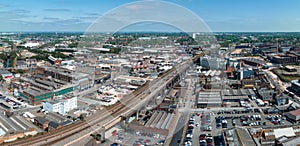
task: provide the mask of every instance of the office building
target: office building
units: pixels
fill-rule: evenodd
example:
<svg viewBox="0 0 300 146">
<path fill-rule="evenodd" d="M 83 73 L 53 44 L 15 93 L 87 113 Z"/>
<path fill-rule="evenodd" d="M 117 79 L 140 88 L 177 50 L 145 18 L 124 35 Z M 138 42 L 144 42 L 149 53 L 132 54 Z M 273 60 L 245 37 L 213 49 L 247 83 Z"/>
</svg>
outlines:
<svg viewBox="0 0 300 146">
<path fill-rule="evenodd" d="M 63 115 L 67 114 L 70 111 L 76 108 L 77 108 L 77 97 L 72 95 L 73 94 L 69 94 L 62 97 L 55 98 L 54 100 L 47 100 L 42 103 L 43 107 L 44 110 L 48 112 L 56 112 Z"/>
</svg>

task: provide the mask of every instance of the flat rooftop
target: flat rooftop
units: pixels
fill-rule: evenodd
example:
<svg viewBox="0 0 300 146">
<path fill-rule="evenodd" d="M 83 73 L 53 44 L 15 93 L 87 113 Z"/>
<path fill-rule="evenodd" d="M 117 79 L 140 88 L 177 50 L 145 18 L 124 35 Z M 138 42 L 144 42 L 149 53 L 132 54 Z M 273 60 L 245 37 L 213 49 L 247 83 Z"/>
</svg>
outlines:
<svg viewBox="0 0 300 146">
<path fill-rule="evenodd" d="M 253 146 L 256 146 L 256 144 L 253 140 L 251 135 L 250 134 L 247 129 L 241 128 L 237 128 L 236 131 L 237 134 L 240 139 L 239 138 L 241 145 Z"/>
<path fill-rule="evenodd" d="M 151 117 L 150 118 L 145 125 L 147 127 L 162 129 L 169 129 L 171 123 L 175 115 L 174 113 L 170 113 L 163 111 L 155 111 Z"/>
<path fill-rule="evenodd" d="M 28 121 L 24 118 L 20 116 L 13 116 L 9 118 L 8 118 L 3 114 L 1 112 L 0 117 L 0 127 L 3 131 L 7 133 L 8 132 L 14 131 L 21 132 L 25 132 L 29 131 L 30 128 L 35 128 L 36 130 L 36 126 L 32 124 L 32 123 Z"/>
<path fill-rule="evenodd" d="M 222 102 L 222 100 L 220 92 L 214 91 L 212 92 L 199 92 L 198 98 L 197 100 L 197 104 L 221 104 Z"/>
<path fill-rule="evenodd" d="M 77 72 L 70 70 L 58 67 L 57 68 L 52 66 L 42 66 L 42 68 L 44 68 L 46 70 L 59 73 L 60 74 L 74 78 L 76 80 L 80 79 L 81 78 L 88 77 L 88 74 Z"/>
</svg>

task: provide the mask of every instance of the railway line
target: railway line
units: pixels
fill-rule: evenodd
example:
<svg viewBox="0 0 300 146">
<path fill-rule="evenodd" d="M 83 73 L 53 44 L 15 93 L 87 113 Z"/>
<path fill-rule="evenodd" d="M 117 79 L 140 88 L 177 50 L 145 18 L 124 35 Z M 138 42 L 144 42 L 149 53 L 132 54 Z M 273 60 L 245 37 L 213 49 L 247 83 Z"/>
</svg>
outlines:
<svg viewBox="0 0 300 146">
<path fill-rule="evenodd" d="M 132 107 L 139 105 L 141 103 L 137 103 L 137 101 L 141 101 L 150 94 L 153 94 L 149 90 L 149 82 L 148 82 L 137 90 L 121 99 L 122 100 L 116 103 L 116 104 L 109 107 L 93 115 L 86 118 L 85 121 L 81 121 L 61 128 L 52 132 L 47 133 L 42 135 L 38 135 L 33 137 L 30 137 L 12 142 L 3 144 L 8 146 L 25 145 L 23 146 L 34 145 L 51 145 L 56 143 L 78 133 L 90 129 L 93 133 L 91 126 L 96 125 L 102 125 L 102 121 L 105 121 L 119 117 L 124 113 L 132 110 L 131 106 Z M 155 90 L 159 90 L 165 85 L 175 77 L 178 73 L 177 71 L 181 72 L 181 70 L 185 70 L 188 64 L 196 58 L 194 57 L 180 64 L 175 68 L 173 68 L 158 78 L 152 81 L 154 84 L 151 86 L 156 87 L 161 87 L 159 88 L 155 88 Z"/>
<path fill-rule="evenodd" d="M 125 104 L 129 104 L 135 100 L 137 99 L 135 98 L 129 98 L 127 95 L 125 99 L 124 97 L 121 102 L 116 103 L 112 108 L 105 109 L 94 115 L 86 118 L 86 120 L 66 126 L 60 129 L 54 130 L 55 134 L 52 132 L 47 133 L 42 135 L 40 135 L 33 137 L 36 139 L 30 138 L 26 138 L 22 140 L 17 141 L 5 144 L 4 145 L 14 146 L 17 145 L 35 145 L 36 143 L 44 141 L 45 142 L 50 141 L 46 144 L 49 145 L 54 144 L 54 143 L 63 139 L 75 133 L 79 130 L 78 129 L 79 127 L 82 131 L 91 127 L 91 125 L 96 124 L 104 119 L 108 118 L 109 117 L 116 117 L 120 115 L 123 112 L 129 109 L 128 105 Z M 147 88 L 147 86 L 142 86 L 144 87 L 140 88 L 133 93 L 134 97 L 139 97 L 139 95 L 141 95 L 143 89 Z M 56 135 L 63 135 L 64 133 L 64 136 L 52 141 L 49 140 L 58 136 Z"/>
</svg>

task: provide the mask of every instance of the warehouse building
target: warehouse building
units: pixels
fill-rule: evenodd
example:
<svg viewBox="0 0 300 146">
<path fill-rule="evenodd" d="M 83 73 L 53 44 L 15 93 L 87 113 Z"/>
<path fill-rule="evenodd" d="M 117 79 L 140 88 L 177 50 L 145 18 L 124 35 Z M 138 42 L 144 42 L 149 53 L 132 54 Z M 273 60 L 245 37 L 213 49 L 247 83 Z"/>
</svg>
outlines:
<svg viewBox="0 0 300 146">
<path fill-rule="evenodd" d="M 214 92 L 200 92 L 198 95 L 198 97 L 196 101 L 196 104 L 198 108 L 215 107 L 220 107 L 222 105 L 222 101 L 220 92 L 216 91 L 212 91 Z"/>
<path fill-rule="evenodd" d="M 7 142 L 17 140 L 15 139 L 30 135 L 34 135 L 41 131 L 39 128 L 34 125 L 29 121 L 27 121 L 24 117 L 16 115 L 16 116 L 13 115 L 9 117 L 5 114 L 7 113 L 0 113 L 0 144 L 4 142 Z"/>
<path fill-rule="evenodd" d="M 300 109 L 296 109 L 298 110 L 289 111 L 291 112 L 286 113 L 286 117 L 295 122 L 298 122 L 300 119 Z"/>
<path fill-rule="evenodd" d="M 152 134 L 160 134 L 166 136 L 171 132 L 177 127 L 174 126 L 176 121 L 178 120 L 179 114 L 177 110 L 170 112 L 157 110 L 153 112 L 149 119 L 145 120 L 146 121 L 142 120 L 136 121 L 129 124 L 129 127 L 135 130 L 139 131 L 143 133 Z"/>
</svg>

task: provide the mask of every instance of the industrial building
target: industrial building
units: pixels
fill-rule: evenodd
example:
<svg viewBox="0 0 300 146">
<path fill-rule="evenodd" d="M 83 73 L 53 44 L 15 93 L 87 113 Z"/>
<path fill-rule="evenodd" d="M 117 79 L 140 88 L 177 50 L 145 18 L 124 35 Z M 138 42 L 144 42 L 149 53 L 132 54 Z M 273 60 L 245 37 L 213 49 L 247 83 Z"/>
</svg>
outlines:
<svg viewBox="0 0 300 146">
<path fill-rule="evenodd" d="M 291 112 L 286 113 L 286 117 L 295 122 L 298 122 L 300 119 L 300 109 L 296 109 L 298 110 L 289 111 Z"/>
<path fill-rule="evenodd" d="M 300 78 L 299 80 L 295 80 L 291 81 L 292 87 L 291 85 L 291 89 L 294 93 L 295 94 L 299 96 L 300 96 Z"/>
<path fill-rule="evenodd" d="M 244 64 L 250 65 L 253 66 L 258 67 L 262 66 L 266 64 L 264 60 L 262 60 L 254 58 L 243 58 L 240 60 L 242 60 Z"/>
<path fill-rule="evenodd" d="M 84 91 L 92 87 L 94 84 L 93 76 L 87 73 L 76 72 L 71 70 L 56 66 L 41 66 L 36 68 L 36 73 L 30 77 L 22 76 L 20 79 L 20 85 L 24 83 L 29 84 L 26 86 L 21 86 L 18 87 L 21 92 L 20 94 L 25 100 L 31 104 L 36 105 L 40 104 L 43 100 L 51 98 L 54 96 L 64 95 L 74 91 L 78 91 L 79 92 Z"/>
<path fill-rule="evenodd" d="M 293 64 L 298 62 L 299 60 L 299 54 L 293 53 L 292 52 L 288 52 L 288 53 L 282 55 L 280 54 L 273 56 L 268 56 L 269 59 L 273 62 L 278 64 L 282 64 L 284 65 L 289 64 Z"/>
<path fill-rule="evenodd" d="M 9 116 L 5 113 L 0 113 L 0 144 L 4 142 L 7 142 L 15 140 L 18 138 L 25 137 L 23 136 L 34 135 L 36 134 L 41 131 L 34 125 L 29 121 L 24 118 L 24 117 L 16 115 Z"/>
<path fill-rule="evenodd" d="M 64 117 L 63 116 L 56 113 L 50 112 L 50 113 L 46 115 L 43 117 L 36 117 L 33 119 L 33 123 L 41 129 L 49 132 L 50 131 L 61 128 L 62 127 L 68 125 L 72 123 L 72 121 Z"/>
<path fill-rule="evenodd" d="M 30 79 L 25 77 L 21 77 L 20 80 L 21 81 L 24 83 L 28 83 L 31 85 L 29 86 L 23 87 L 19 87 L 21 92 L 20 95 L 29 103 L 33 105 L 37 105 L 41 103 L 43 100 L 51 98 L 54 96 L 57 96 L 66 94 L 71 92 L 77 89 L 78 87 L 78 85 L 70 84 L 53 79 L 40 79 L 38 78 L 34 79 Z"/>
<path fill-rule="evenodd" d="M 133 122 L 129 124 L 129 128 L 139 131 L 143 133 L 152 134 L 160 134 L 166 136 L 172 131 L 174 130 L 175 126 L 174 126 L 177 119 L 179 115 L 178 111 L 176 110 L 173 112 L 162 111 L 156 110 L 158 111 L 154 111 L 151 117 L 146 121 L 139 121 Z"/>
<path fill-rule="evenodd" d="M 299 133 L 300 127 L 298 126 L 294 126 L 290 127 L 290 126 L 288 127 L 269 128 L 262 129 L 258 132 L 259 144 L 263 146 L 275 145 L 279 144 L 278 145 L 288 144 L 288 140 L 289 142 L 290 143 L 294 143 L 293 146 L 298 144 L 300 143 L 295 143 L 293 142 L 298 142 L 294 139 L 300 136 L 300 131 Z"/>
<path fill-rule="evenodd" d="M 250 96 L 250 98 L 256 97 L 256 96 L 253 90 L 251 89 L 225 89 L 221 91 L 222 98 L 223 102 L 237 102 L 247 100 L 248 100 Z"/>
<path fill-rule="evenodd" d="M 196 104 L 198 108 L 215 107 L 220 107 L 222 105 L 222 101 L 220 92 L 216 91 L 212 92 L 199 92 L 198 98 L 196 100 Z"/>
<path fill-rule="evenodd" d="M 224 131 L 224 135 L 226 136 L 225 140 L 225 144 L 232 146 L 243 145 L 252 146 L 256 146 L 256 143 L 253 141 L 252 137 L 246 128 L 232 128 Z"/>
</svg>

